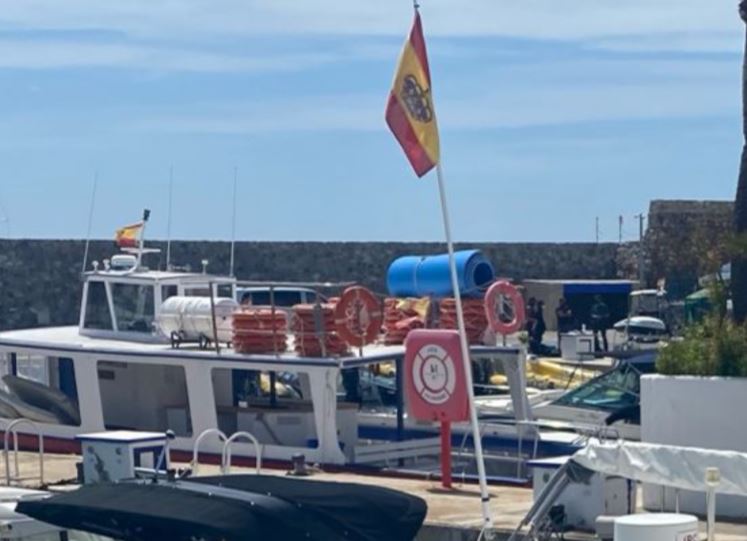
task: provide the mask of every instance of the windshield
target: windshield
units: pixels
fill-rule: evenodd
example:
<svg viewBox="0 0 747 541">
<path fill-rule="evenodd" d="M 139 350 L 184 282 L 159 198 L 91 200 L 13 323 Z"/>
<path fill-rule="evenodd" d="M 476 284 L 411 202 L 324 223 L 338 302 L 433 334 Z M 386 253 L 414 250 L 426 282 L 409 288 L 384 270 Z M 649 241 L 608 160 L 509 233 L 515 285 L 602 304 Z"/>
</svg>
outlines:
<svg viewBox="0 0 747 541">
<path fill-rule="evenodd" d="M 136 284 L 116 283 L 111 286 L 115 316 L 119 331 L 151 332 L 154 318 L 154 299 L 153 286 Z"/>
<path fill-rule="evenodd" d="M 626 407 L 638 405 L 640 395 L 640 378 L 641 372 L 649 372 L 649 366 L 643 365 L 638 367 L 626 362 L 611 371 L 568 393 L 557 399 L 553 404 L 574 407 L 599 409 L 607 411 L 616 411 Z M 643 366 L 647 367 L 640 371 Z"/>
</svg>

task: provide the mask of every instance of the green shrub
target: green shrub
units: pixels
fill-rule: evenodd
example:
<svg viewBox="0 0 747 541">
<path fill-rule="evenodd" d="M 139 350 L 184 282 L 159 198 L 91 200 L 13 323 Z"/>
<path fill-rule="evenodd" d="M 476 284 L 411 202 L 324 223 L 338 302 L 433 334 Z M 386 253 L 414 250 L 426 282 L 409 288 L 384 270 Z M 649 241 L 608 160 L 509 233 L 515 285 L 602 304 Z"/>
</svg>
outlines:
<svg viewBox="0 0 747 541">
<path fill-rule="evenodd" d="M 747 327 L 735 324 L 716 311 L 701 322 L 687 328 L 682 340 L 672 342 L 662 349 L 657 359 L 657 368 L 660 373 L 670 375 L 721 376 L 734 377 L 747 377 Z"/>
</svg>

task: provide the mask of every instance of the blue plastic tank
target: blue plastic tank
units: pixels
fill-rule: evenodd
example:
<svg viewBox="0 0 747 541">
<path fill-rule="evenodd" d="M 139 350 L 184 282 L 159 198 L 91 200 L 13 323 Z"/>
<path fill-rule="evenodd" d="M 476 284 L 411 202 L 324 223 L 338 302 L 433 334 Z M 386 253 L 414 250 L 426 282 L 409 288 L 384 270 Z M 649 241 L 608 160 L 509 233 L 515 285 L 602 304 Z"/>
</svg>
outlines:
<svg viewBox="0 0 747 541">
<path fill-rule="evenodd" d="M 387 274 L 387 285 L 390 295 L 397 297 L 417 296 L 452 297 L 453 293 L 448 260 L 448 253 L 428 256 L 404 256 L 396 259 L 390 264 Z M 455 260 L 460 293 L 465 296 L 479 297 L 495 278 L 495 272 L 492 265 L 479 250 L 465 250 L 455 252 Z"/>
</svg>

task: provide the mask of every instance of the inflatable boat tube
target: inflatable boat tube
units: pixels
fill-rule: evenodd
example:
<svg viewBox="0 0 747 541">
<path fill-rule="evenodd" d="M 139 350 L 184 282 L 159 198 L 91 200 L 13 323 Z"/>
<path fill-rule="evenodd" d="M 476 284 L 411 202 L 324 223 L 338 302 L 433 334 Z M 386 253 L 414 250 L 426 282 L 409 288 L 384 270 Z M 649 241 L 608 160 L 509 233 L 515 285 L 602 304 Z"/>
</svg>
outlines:
<svg viewBox="0 0 747 541">
<path fill-rule="evenodd" d="M 397 297 L 413 296 L 418 297 L 430 296 L 438 298 L 454 296 L 450 274 L 448 253 L 429 256 L 404 256 L 396 259 L 390 264 L 387 274 L 387 284 L 390 295 Z M 462 295 L 472 297 L 480 297 L 495 278 L 495 272 L 492 265 L 479 250 L 456 251 L 455 256 L 459 289 Z"/>
<path fill-rule="evenodd" d="M 60 391 L 32 380 L 11 375 L 6 375 L 2 379 L 11 392 L 28 405 L 44 410 L 53 414 L 64 424 L 75 425 L 81 425 L 79 410 L 77 404 L 66 395 Z"/>
<path fill-rule="evenodd" d="M 4 391 L 0 390 L 0 402 L 4 409 L 8 407 L 18 412 L 18 417 L 22 417 L 37 422 L 52 424 L 61 424 L 65 422 L 53 413 L 26 403 L 19 398 Z"/>
</svg>

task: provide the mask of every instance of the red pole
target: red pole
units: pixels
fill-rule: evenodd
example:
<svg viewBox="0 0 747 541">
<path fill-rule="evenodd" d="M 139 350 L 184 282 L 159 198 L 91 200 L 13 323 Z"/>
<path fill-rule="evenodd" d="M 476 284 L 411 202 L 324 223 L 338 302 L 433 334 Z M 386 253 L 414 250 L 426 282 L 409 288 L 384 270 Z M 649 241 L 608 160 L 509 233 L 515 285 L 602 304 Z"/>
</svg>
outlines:
<svg viewBox="0 0 747 541">
<path fill-rule="evenodd" d="M 441 421 L 441 469 L 442 487 L 448 489 L 452 488 L 451 448 L 451 425 L 450 421 Z"/>
</svg>

